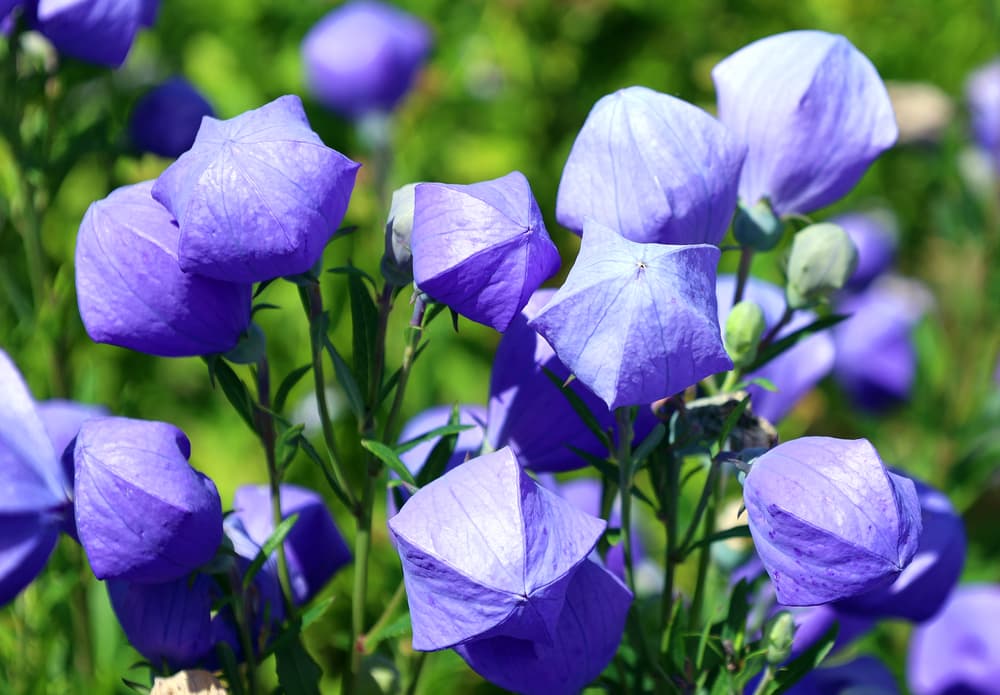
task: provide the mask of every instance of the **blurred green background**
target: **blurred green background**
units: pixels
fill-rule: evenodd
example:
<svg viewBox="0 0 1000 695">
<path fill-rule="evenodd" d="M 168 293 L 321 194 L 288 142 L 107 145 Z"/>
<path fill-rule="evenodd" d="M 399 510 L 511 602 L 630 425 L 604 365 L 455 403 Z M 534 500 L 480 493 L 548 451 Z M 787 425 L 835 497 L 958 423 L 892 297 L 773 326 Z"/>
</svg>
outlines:
<svg viewBox="0 0 1000 695">
<path fill-rule="evenodd" d="M 392 188 L 411 181 L 474 182 L 521 170 L 528 178 L 565 261 L 555 286 L 571 265 L 579 240 L 554 222 L 554 205 L 561 170 L 577 131 L 596 99 L 620 87 L 641 84 L 714 109 L 710 70 L 721 58 L 757 38 L 790 29 L 813 28 L 844 34 L 871 59 L 886 80 L 930 82 L 952 99 L 954 110 L 938 141 L 902 145 L 882 157 L 850 196 L 820 216 L 853 209 L 888 205 L 901 221 L 900 271 L 928 283 L 937 306 L 918 328 L 919 370 L 913 401 L 884 417 L 857 415 L 831 383 L 806 399 L 781 428 L 784 439 L 806 433 L 870 437 L 884 457 L 945 488 L 970 520 L 969 579 L 1000 580 L 1000 541 L 991 512 L 1000 498 L 1000 485 L 992 476 L 1000 434 L 1000 406 L 992 376 L 1000 341 L 1000 233 L 997 188 L 980 189 L 962 168 L 969 139 L 961 93 L 967 74 L 1000 51 L 1000 3 L 996 0 L 820 0 L 778 1 L 499 0 L 495 2 L 426 0 L 397 3 L 432 26 L 436 45 L 425 71 L 395 117 Z M 372 155 L 350 124 L 308 99 L 298 49 L 305 32 L 333 5 L 315 0 L 165 0 L 155 27 L 141 34 L 124 68 L 114 72 L 69 64 L 81 80 L 60 119 L 88 119 L 106 125 L 91 149 L 74 160 L 43 221 L 42 243 L 51 286 L 37 316 L 32 307 L 22 241 L 10 223 L 0 228 L 0 344 L 18 362 L 38 399 L 59 396 L 103 404 L 116 414 L 175 422 L 193 443 L 192 463 L 215 478 L 226 506 L 238 484 L 266 480 L 263 456 L 254 438 L 218 392 L 213 392 L 200 359 L 159 359 L 89 342 L 80 323 L 73 294 L 72 258 L 77 228 L 87 206 L 117 186 L 155 177 L 170 161 L 128 153 L 125 130 L 131 105 L 151 86 L 176 73 L 193 81 L 225 119 L 290 92 L 303 96 L 313 127 L 329 145 L 368 165 Z M 81 551 L 64 538 L 46 573 L 12 605 L 0 610 L 0 691 L 18 693 L 100 693 L 122 691 L 121 678 L 139 657 L 126 646 L 100 585 L 81 564 Z M 496 333 L 463 320 L 457 335 L 444 319 L 431 326 L 429 347 L 415 370 L 404 409 L 407 417 L 432 404 L 485 401 Z M 372 188 L 371 166 L 362 168 L 345 223 L 359 225 L 358 233 L 329 247 L 326 266 L 349 261 L 376 273 L 386 213 Z M 278 283 L 262 295 L 281 309 L 258 314 L 268 336 L 274 381 L 308 360 L 308 332 L 293 288 Z M 349 572 L 342 572 L 325 593 L 339 598 L 323 623 L 307 634 L 312 654 L 331 672 L 338 670 L 346 648 L 328 636 L 348 623 Z M 451 653 L 432 656 L 422 692 L 452 692 L 484 686 Z M 399 579 L 398 564 L 378 518 L 370 606 L 371 619 Z M 323 286 L 339 325 L 333 341 L 348 356 L 351 346 L 344 281 L 328 275 Z M 865 643 L 895 656 L 893 667 L 901 674 L 906 626 L 888 626 Z M 24 184 L 8 150 L 0 143 L 0 195 L 15 201 Z M 388 350 L 390 365 L 399 364 L 408 293 L 402 294 L 392 320 Z M 291 469 L 292 480 L 322 486 L 304 458 Z M 774 255 L 758 259 L 754 273 L 776 278 Z M 308 378 L 292 393 L 291 404 L 309 397 Z M 353 531 L 349 518 L 337 512 L 346 535 Z"/>
</svg>

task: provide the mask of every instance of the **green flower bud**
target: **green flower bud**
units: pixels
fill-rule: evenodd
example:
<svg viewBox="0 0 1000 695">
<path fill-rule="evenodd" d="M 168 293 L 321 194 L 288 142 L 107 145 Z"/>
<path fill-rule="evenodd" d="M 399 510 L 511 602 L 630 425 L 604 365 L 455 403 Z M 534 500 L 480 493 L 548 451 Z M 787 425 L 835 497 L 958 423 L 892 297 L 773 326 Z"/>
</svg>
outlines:
<svg viewBox="0 0 1000 695">
<path fill-rule="evenodd" d="M 755 302 L 747 300 L 740 302 L 733 307 L 727 318 L 723 337 L 726 350 L 736 367 L 742 368 L 750 365 L 756 357 L 760 340 L 766 328 L 766 322 L 762 309 Z"/>
<path fill-rule="evenodd" d="M 790 655 L 796 628 L 791 612 L 783 611 L 772 620 L 767 630 L 766 643 L 766 660 L 771 665 L 778 665 L 784 662 Z"/>
<path fill-rule="evenodd" d="M 741 201 L 738 205 L 734 220 L 734 236 L 741 246 L 748 247 L 758 251 L 770 251 L 780 242 L 784 228 L 782 220 L 775 215 L 768 200 L 764 199 L 749 207 Z"/>
<path fill-rule="evenodd" d="M 790 308 L 795 309 L 807 307 L 829 298 L 835 292 L 843 287 L 852 274 L 857 264 L 857 250 L 849 235 L 838 225 L 827 223 L 809 225 L 796 234 L 793 242 L 787 270 L 786 296 Z"/>
<path fill-rule="evenodd" d="M 381 272 L 388 282 L 398 287 L 405 286 L 413 281 L 412 270 L 412 256 L 410 242 L 413 223 L 416 182 L 402 186 L 393 193 L 388 219 L 386 224 L 385 251 L 381 264 Z"/>
</svg>

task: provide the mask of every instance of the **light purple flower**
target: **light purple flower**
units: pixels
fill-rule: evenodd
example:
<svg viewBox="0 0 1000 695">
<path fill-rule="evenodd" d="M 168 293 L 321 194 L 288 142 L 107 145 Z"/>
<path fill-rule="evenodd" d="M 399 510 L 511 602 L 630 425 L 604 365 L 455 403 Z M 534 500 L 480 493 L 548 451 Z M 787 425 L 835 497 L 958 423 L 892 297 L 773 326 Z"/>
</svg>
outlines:
<svg viewBox="0 0 1000 695">
<path fill-rule="evenodd" d="M 412 238 L 413 274 L 416 285 L 434 299 L 447 305 L 462 315 L 503 332 L 527 302 L 533 292 L 559 268 L 559 252 L 547 233 L 540 211 L 524 175 L 516 171 L 500 178 L 468 185 L 421 183 L 416 186 Z"/>
<path fill-rule="evenodd" d="M 562 288 L 529 324 L 550 343 L 560 360 L 611 409 L 621 406 L 646 404 L 681 391 L 710 375 L 733 368 L 723 346 L 713 290 L 719 250 L 711 245 L 663 245 L 632 242 L 591 219 L 585 227 L 579 254 Z"/>
<path fill-rule="evenodd" d="M 964 585 L 957 588 L 943 608 L 934 618 L 917 627 L 911 636 L 907 666 L 907 682 L 914 695 L 952 695 L 956 694 L 995 695 L 1000 693 L 1000 586 L 993 584 Z"/>
<path fill-rule="evenodd" d="M 817 31 L 793 31 L 760 39 L 724 59 L 712 72 L 718 96 L 719 118 L 748 148 L 739 186 L 739 197 L 749 206 L 767 197 L 778 214 L 811 212 L 841 199 L 858 181 L 874 159 L 896 142 L 897 126 L 886 89 L 872 63 L 844 37 Z"/>
<path fill-rule="evenodd" d="M 977 145 L 990 156 L 995 168 L 1000 171 L 1000 59 L 996 59 L 977 69 L 970 75 L 965 87 L 966 100 L 969 108 L 972 132 Z"/>
<path fill-rule="evenodd" d="M 756 550 L 774 584 L 779 602 L 786 605 L 817 605 L 871 591 L 894 581 L 915 555 L 921 528 L 920 508 L 913 481 L 888 472 L 871 443 L 862 439 L 853 441 L 822 437 L 806 437 L 783 443 L 754 460 L 742 493 Z"/>
<path fill-rule="evenodd" d="M 190 443 L 182 431 L 167 423 L 109 417 L 91 419 L 83 423 L 76 440 L 74 494 L 77 531 L 95 575 L 100 579 L 118 579 L 151 583 L 170 581 L 183 576 L 213 558 L 222 538 L 221 502 L 214 483 L 189 465 Z"/>
<path fill-rule="evenodd" d="M 524 473 L 509 448 L 471 460 L 420 489 L 388 523 L 390 535 L 401 558 L 413 629 L 413 649 L 424 651 L 443 649 L 474 639 L 504 636 L 553 644 L 558 638 L 558 623 L 571 579 L 595 545 L 605 527 L 605 522 L 576 510 L 572 505 L 540 486 Z"/>
<path fill-rule="evenodd" d="M 169 212 L 150 196 L 151 181 L 117 189 L 104 199 L 91 204 L 80 226 L 76 250 L 76 286 L 80 314 L 87 332 L 93 340 L 160 356 L 190 356 L 224 352 L 233 348 L 249 325 L 252 287 L 248 284 L 227 283 L 183 272 L 178 264 L 179 231 Z"/>
<path fill-rule="evenodd" d="M 149 152 L 165 157 L 178 157 L 192 146 L 204 116 L 215 116 L 212 106 L 198 90 L 183 77 L 174 77 L 164 82 L 143 95 L 136 103 L 132 110 L 129 126 L 130 135 L 133 143 L 140 151 Z"/>
<path fill-rule="evenodd" d="M 827 330 L 807 337 L 760 368 L 749 374 L 746 378 L 763 378 L 773 383 L 777 390 L 771 391 L 755 385 L 748 386 L 754 413 L 773 423 L 779 422 L 801 398 L 831 371 L 835 357 L 834 342 Z M 780 320 L 786 304 L 784 289 L 755 277 L 750 277 L 745 288 L 744 299 L 753 301 L 761 307 L 769 330 Z M 730 275 L 719 276 L 716 288 L 720 323 L 724 324 L 729 313 L 735 289 L 735 277 Z M 799 310 L 783 329 L 779 330 L 776 339 L 780 339 L 812 323 L 817 317 L 811 311 Z"/>
<path fill-rule="evenodd" d="M 68 491 L 70 483 L 67 479 L 37 410 L 36 405 L 21 375 L 7 354 L 0 349 L 0 446 L 0 605 L 8 603 L 35 578 L 44 566 L 55 545 L 70 504 Z"/>
<path fill-rule="evenodd" d="M 49 39 L 61 53 L 89 62 L 116 68 L 123 63 L 144 20 L 149 18 L 148 0 L 37 0 L 37 6 L 29 5 L 33 15 L 31 22 L 35 28 Z"/>
<path fill-rule="evenodd" d="M 838 225 L 847 232 L 857 251 L 857 265 L 846 287 L 853 291 L 863 290 L 877 277 L 890 269 L 895 259 L 898 243 L 896 221 L 890 212 L 882 210 L 873 212 L 860 212 L 850 213 L 831 218 L 829 222 Z"/>
<path fill-rule="evenodd" d="M 455 647 L 456 652 L 478 673 L 488 680 L 506 689 L 526 695 L 575 695 L 597 677 L 612 659 L 620 643 L 632 595 L 622 582 L 594 561 L 586 560 L 580 565 L 566 589 L 566 598 L 550 643 L 500 636 L 470 641 Z"/>
<path fill-rule="evenodd" d="M 326 146 L 310 128 L 298 96 L 286 95 L 261 107 L 224 121 L 205 116 L 193 146 L 160 176 L 153 188 L 153 196 L 175 216 L 180 228 L 178 255 L 180 267 L 186 271 L 232 282 L 255 282 L 306 272 L 321 258 L 326 244 L 338 228 L 346 212 L 359 164 Z"/>
<path fill-rule="evenodd" d="M 431 35 L 427 26 L 417 18 L 382 2 L 367 0 L 354 0 L 328 13 L 306 35 L 302 44 L 302 56 L 309 90 L 325 105 L 349 118 L 357 118 L 371 112 L 390 112 L 411 88 L 431 48 Z"/>
<path fill-rule="evenodd" d="M 634 241 L 670 244 L 704 243 L 717 244 L 722 240 L 735 209 L 740 171 L 747 149 L 718 121 L 701 109 L 673 97 L 642 87 L 629 87 L 605 96 L 595 104 L 576 139 L 563 172 L 558 193 L 556 213 L 559 222 L 580 235 L 588 217 Z"/>
</svg>

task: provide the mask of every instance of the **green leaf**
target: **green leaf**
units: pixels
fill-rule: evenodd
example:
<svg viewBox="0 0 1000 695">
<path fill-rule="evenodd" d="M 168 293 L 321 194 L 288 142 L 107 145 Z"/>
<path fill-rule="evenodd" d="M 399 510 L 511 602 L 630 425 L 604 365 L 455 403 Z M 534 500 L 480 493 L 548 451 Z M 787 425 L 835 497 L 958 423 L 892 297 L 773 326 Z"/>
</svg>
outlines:
<svg viewBox="0 0 1000 695">
<path fill-rule="evenodd" d="M 847 315 L 833 314 L 818 318 L 808 325 L 772 343 L 762 350 L 752 365 L 745 370 L 749 373 L 757 370 L 779 355 L 786 351 L 802 340 L 813 334 L 835 325 L 846 319 Z"/>
<path fill-rule="evenodd" d="M 221 640 L 215 644 L 216 653 L 222 666 L 222 671 L 224 675 L 230 691 L 230 695 L 244 695 L 243 677 L 240 670 L 233 648 L 227 641 Z"/>
<path fill-rule="evenodd" d="M 273 410 L 278 413 L 283 413 L 287 399 L 291 391 L 303 377 L 306 374 L 311 370 L 312 364 L 310 363 L 295 369 L 285 376 L 276 392 L 273 402 Z"/>
<path fill-rule="evenodd" d="M 412 474 L 392 448 L 378 441 L 362 439 L 360 444 L 400 477 L 404 481 L 412 485 L 416 486 L 416 482 Z"/>
<path fill-rule="evenodd" d="M 315 464 L 322 472 L 327 482 L 331 489 L 348 510 L 353 508 L 350 498 L 337 482 L 330 472 L 329 468 L 319 453 L 307 438 L 303 436 L 298 443 L 299 447 Z"/>
<path fill-rule="evenodd" d="M 267 560 L 277 549 L 291 531 L 299 516 L 296 512 L 282 520 L 262 546 L 244 574 L 243 581 L 243 590 L 248 589 L 256 575 Z"/>
<path fill-rule="evenodd" d="M 748 524 L 735 527 L 717 532 L 709 536 L 692 543 L 689 547 L 684 549 L 686 555 L 703 546 L 717 542 L 735 538 L 750 538 L 751 536 Z"/>
<path fill-rule="evenodd" d="M 717 447 L 715 453 L 723 449 L 728 438 L 733 429 L 737 424 L 750 404 L 750 396 L 748 393 L 733 409 L 726 418 L 721 429 L 717 442 Z"/>
<path fill-rule="evenodd" d="M 663 423 L 659 423 L 653 429 L 647 437 L 636 447 L 633 457 L 635 461 L 640 462 L 647 458 L 659 445 L 665 437 L 667 432 L 667 428 Z"/>
<path fill-rule="evenodd" d="M 344 390 L 353 414 L 359 422 L 363 420 L 365 409 L 362 392 L 355 377 L 350 368 L 333 345 L 328 336 L 324 333 L 320 338 L 324 347 L 330 356 L 332 361 L 336 378 Z"/>
<path fill-rule="evenodd" d="M 441 440 L 437 442 L 416 476 L 416 483 L 420 488 L 444 474 L 454 452 L 458 437 L 458 431 L 453 431 L 441 436 Z M 450 421 L 454 423 L 458 422 L 459 413 L 457 405 L 452 410 Z M 470 426 L 458 426 L 467 429 Z M 454 427 L 455 423 L 448 426 Z"/>
<path fill-rule="evenodd" d="M 408 611 L 403 613 L 395 619 L 389 622 L 376 631 L 367 634 L 364 641 L 366 650 L 370 653 L 378 644 L 387 639 L 394 639 L 410 633 L 412 631 L 410 615 Z"/>
<path fill-rule="evenodd" d="M 301 621 L 301 628 L 303 631 L 323 616 L 327 611 L 334 601 L 335 597 L 331 596 L 318 601 L 310 608 L 302 614 Z"/>
<path fill-rule="evenodd" d="M 285 640 L 275 649 L 276 665 L 276 670 L 278 681 L 286 695 L 320 695 L 319 682 L 322 675 L 321 669 L 302 644 L 300 636 L 296 635 L 294 639 Z"/>
<path fill-rule="evenodd" d="M 255 299 L 269 286 L 276 280 L 274 279 L 264 281 L 260 282 L 257 287 L 253 294 L 253 299 Z"/>
<path fill-rule="evenodd" d="M 595 456 L 587 452 L 569 445 L 569 449 L 595 467 L 602 476 L 617 487 L 620 478 L 617 465 L 613 464 L 607 460 Z M 656 504 L 646 495 L 640 489 L 633 485 L 631 489 L 632 496 L 648 505 L 652 509 L 657 509 Z"/>
<path fill-rule="evenodd" d="M 255 406 L 254 400 L 245 384 L 228 364 L 223 360 L 216 357 L 205 358 L 209 365 L 210 374 L 221 387 L 226 398 L 253 432 L 257 432 L 254 418 Z"/>
<path fill-rule="evenodd" d="M 259 311 L 270 309 L 278 309 L 282 308 L 278 305 L 268 303 L 261 303 L 253 305 L 251 312 L 251 317 L 255 316 Z"/>
<path fill-rule="evenodd" d="M 350 277 L 352 276 L 368 282 L 371 286 L 373 290 L 377 290 L 377 282 L 373 277 L 362 269 L 352 265 L 340 266 L 328 269 L 327 272 L 334 274 L 343 274 Z"/>
<path fill-rule="evenodd" d="M 362 278 L 356 273 L 348 273 L 347 278 L 351 311 L 354 371 L 361 393 L 368 394 L 374 378 L 374 359 L 377 327 L 378 323 L 378 309 Z"/>
<path fill-rule="evenodd" d="M 148 695 L 150 692 L 150 687 L 147 685 L 123 677 L 121 680 L 124 685 L 133 691 L 144 695 Z"/>
<path fill-rule="evenodd" d="M 303 439 L 302 435 L 304 428 L 304 424 L 298 424 L 290 427 L 284 428 L 278 437 L 275 446 L 275 451 L 277 467 L 278 471 L 283 473 L 294 459 L 299 449 L 299 443 Z"/>
<path fill-rule="evenodd" d="M 576 392 L 568 387 L 568 382 L 566 383 L 550 370 L 544 367 L 543 371 L 546 376 L 567 399 L 577 415 L 589 430 L 610 450 L 612 446 L 610 437 L 602 428 L 594 415 Z"/>
</svg>

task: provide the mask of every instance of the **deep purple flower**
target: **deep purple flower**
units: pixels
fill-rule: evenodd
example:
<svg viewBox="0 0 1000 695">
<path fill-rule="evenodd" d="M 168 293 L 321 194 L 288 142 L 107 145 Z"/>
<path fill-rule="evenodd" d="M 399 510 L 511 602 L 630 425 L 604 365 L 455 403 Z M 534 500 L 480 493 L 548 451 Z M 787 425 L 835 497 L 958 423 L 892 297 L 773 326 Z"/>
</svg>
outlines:
<svg viewBox="0 0 1000 695">
<path fill-rule="evenodd" d="M 140 14 L 140 25 L 144 27 L 150 27 L 154 25 L 156 21 L 159 12 L 160 0 L 140 0 L 141 7 Z"/>
<path fill-rule="evenodd" d="M 970 76 L 965 86 L 966 100 L 969 108 L 972 132 L 978 146 L 990 156 L 995 168 L 1000 171 L 1000 59 L 996 59 L 974 71 Z"/>
<path fill-rule="evenodd" d="M 214 116 L 212 105 L 183 77 L 173 77 L 148 92 L 136 102 L 131 114 L 129 129 L 133 144 L 141 151 L 147 151 L 165 157 L 178 157 L 192 146 L 204 116 Z"/>
<path fill-rule="evenodd" d="M 469 318 L 503 332 L 528 301 L 533 292 L 559 268 L 559 253 L 546 231 L 541 213 L 524 175 L 516 171 L 500 178 L 468 185 L 423 183 L 416 186 L 412 238 L 413 274 L 416 285 L 433 298 Z"/>
<path fill-rule="evenodd" d="M 80 226 L 76 250 L 76 285 L 80 314 L 87 332 L 93 340 L 161 356 L 189 356 L 225 352 L 234 347 L 250 322 L 251 285 L 223 282 L 183 272 L 178 264 L 179 231 L 169 212 L 151 197 L 152 181 L 116 189 L 106 198 L 91 204 Z"/>
<path fill-rule="evenodd" d="M 184 576 L 214 557 L 222 536 L 221 502 L 214 483 L 189 465 L 190 443 L 182 431 L 167 423 L 109 417 L 91 419 L 83 423 L 76 440 L 74 493 L 77 531 L 95 575 L 100 579 L 118 579 L 152 583 L 168 581 Z"/>
<path fill-rule="evenodd" d="M 907 682 L 914 695 L 995 695 L 1000 693 L 1000 586 L 981 584 L 958 587 L 940 612 L 932 619 L 916 628 L 911 637 L 907 667 Z"/>
<path fill-rule="evenodd" d="M 144 20 L 149 18 L 148 0 L 37 0 L 37 5 L 29 5 L 33 15 L 31 22 L 35 28 L 49 39 L 61 53 L 89 62 L 116 68 L 123 63 Z"/>
<path fill-rule="evenodd" d="M 748 148 L 739 186 L 740 197 L 748 206 L 768 197 L 777 214 L 811 212 L 839 200 L 854 186 L 874 159 L 896 142 L 897 126 L 886 89 L 872 63 L 844 37 L 817 31 L 793 31 L 764 38 L 744 47 L 717 64 L 712 73 L 718 96 L 719 118 Z"/>
<path fill-rule="evenodd" d="M 153 188 L 153 196 L 172 212 L 179 225 L 178 259 L 182 270 L 232 282 L 256 282 L 307 271 L 321 258 L 325 246 L 344 218 L 359 164 L 326 146 L 310 128 L 298 96 L 289 95 L 225 121 L 204 117 L 193 146 L 160 176 Z"/>
<path fill-rule="evenodd" d="M 778 600 L 784 605 L 814 605 L 855 596 L 892 583 L 916 553 L 921 527 L 920 509 L 913 481 L 889 472 L 868 440 L 849 441 L 825 437 L 806 437 L 786 442 L 756 458 L 746 479 L 743 494 L 755 547 L 774 584 Z"/>
<path fill-rule="evenodd" d="M 828 332 L 818 332 L 804 339 L 757 370 L 747 375 L 748 378 L 763 378 L 773 383 L 777 390 L 773 392 L 752 384 L 747 390 L 751 395 L 754 413 L 773 423 L 779 422 L 803 396 L 831 371 L 834 363 L 835 353 L 833 340 Z M 753 301 L 761 307 L 769 330 L 780 320 L 785 308 L 785 295 L 781 288 L 760 279 L 750 277 L 745 288 L 744 299 Z M 724 324 L 730 309 L 735 289 L 734 275 L 719 276 L 716 288 L 720 323 Z M 798 310 L 792 320 L 775 336 L 779 339 L 811 324 L 817 317 L 812 311 Z"/>
<path fill-rule="evenodd" d="M 576 139 L 563 172 L 558 193 L 556 215 L 559 222 L 580 235 L 588 217 L 634 241 L 668 244 L 720 243 L 735 210 L 740 170 L 747 151 L 719 121 L 700 109 L 677 98 L 642 87 L 629 87 L 604 97 L 595 104 Z"/>
<path fill-rule="evenodd" d="M 428 27 L 420 20 L 392 6 L 371 0 L 354 0 L 328 13 L 305 36 L 301 48 L 307 83 L 320 102 L 349 118 L 357 118 L 371 112 L 390 112 L 410 89 L 431 48 L 431 36 Z"/>
<path fill-rule="evenodd" d="M 293 598 L 297 604 L 308 603 L 339 569 L 351 561 L 351 554 L 321 496 L 312 490 L 285 483 L 280 489 L 280 504 L 283 519 L 298 513 L 298 519 L 284 542 Z M 234 516 L 240 520 L 247 535 L 258 547 L 263 546 L 274 531 L 269 488 L 265 485 L 245 485 L 236 490 L 233 504 Z"/>
<path fill-rule="evenodd" d="M 723 346 L 713 290 L 719 250 L 711 245 L 665 245 L 632 242 L 591 219 L 585 227 L 579 254 L 563 286 L 529 324 L 551 344 L 560 360 L 611 409 L 624 405 L 641 405 L 677 393 L 707 376 L 733 368 Z"/>
<path fill-rule="evenodd" d="M 884 663 L 873 656 L 864 655 L 837 666 L 814 669 L 787 691 L 791 695 L 839 695 L 856 692 L 871 695 L 897 695 L 900 691 L 894 676 Z"/>
<path fill-rule="evenodd" d="M 910 395 L 916 371 L 917 357 L 912 332 L 930 302 L 928 291 L 919 282 L 888 276 L 880 279 L 863 293 L 848 297 L 837 304 L 837 311 L 850 317 L 833 328 L 835 351 L 834 377 L 855 404 L 867 410 L 878 411 L 906 400 Z"/>
<path fill-rule="evenodd" d="M 558 639 L 558 624 L 571 578 L 595 545 L 606 523 L 579 511 L 526 476 L 509 449 L 504 449 L 469 461 L 420 489 L 388 523 L 391 536 L 401 558 L 413 629 L 413 649 L 424 651 L 443 649 L 474 639 L 503 636 L 551 644 Z"/>
<path fill-rule="evenodd" d="M 21 375 L 7 354 L 0 349 L 0 446 L 0 605 L 8 603 L 35 578 L 44 566 L 55 545 L 69 505 L 69 483 L 40 417 L 33 399 Z"/>
<path fill-rule="evenodd" d="M 575 695 L 597 677 L 612 659 L 620 643 L 627 613 L 632 599 L 631 593 L 616 577 L 592 560 L 585 560 L 576 571 L 567 587 L 565 602 L 556 624 L 551 642 L 534 641 L 506 636 L 498 636 L 470 641 L 455 647 L 456 652 L 478 673 L 495 684 L 515 692 L 527 695 Z"/>
<path fill-rule="evenodd" d="M 839 225 L 849 236 L 857 251 L 857 266 L 847 285 L 847 289 L 858 292 L 866 287 L 877 277 L 890 269 L 895 259 L 898 241 L 895 220 L 889 211 L 877 211 L 875 212 L 858 212 L 841 215 L 830 219 L 829 222 Z"/>
<path fill-rule="evenodd" d="M 838 602 L 836 606 L 839 611 L 877 617 L 900 617 L 916 622 L 924 621 L 934 616 L 945 602 L 958 582 L 965 561 L 966 539 L 963 521 L 944 494 L 924 483 L 914 479 L 921 510 L 922 529 L 915 557 L 892 584 L 861 595 Z"/>
</svg>

